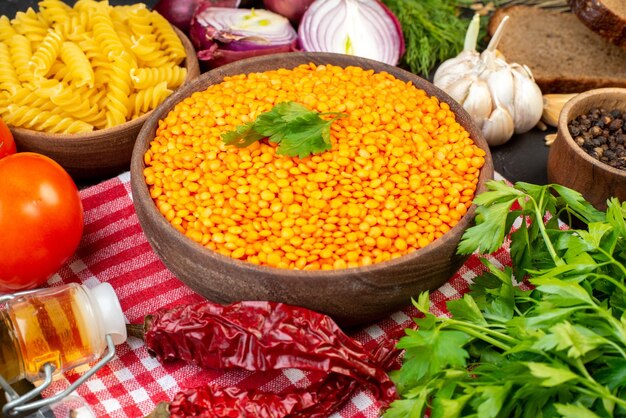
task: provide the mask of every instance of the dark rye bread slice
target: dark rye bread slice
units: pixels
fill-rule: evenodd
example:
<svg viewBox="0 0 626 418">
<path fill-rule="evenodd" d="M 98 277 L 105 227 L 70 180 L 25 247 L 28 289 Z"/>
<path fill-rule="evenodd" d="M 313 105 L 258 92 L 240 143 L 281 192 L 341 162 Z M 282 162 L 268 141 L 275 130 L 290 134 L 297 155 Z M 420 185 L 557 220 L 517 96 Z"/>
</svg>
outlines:
<svg viewBox="0 0 626 418">
<path fill-rule="evenodd" d="M 588 28 L 573 13 L 562 13 L 536 7 L 524 6 L 512 6 L 499 9 L 492 15 L 488 27 L 488 33 L 492 36 L 504 15 L 510 16 L 498 49 L 504 55 L 509 63 L 514 62 L 527 65 L 531 70 L 536 81 L 543 93 L 575 93 L 602 87 L 626 87 L 626 51 L 608 42 L 599 35 Z"/>
<path fill-rule="evenodd" d="M 592 30 L 616 45 L 620 46 L 626 50 L 626 0 L 568 0 L 569 5 L 573 13 L 577 15 L 580 21 Z"/>
</svg>

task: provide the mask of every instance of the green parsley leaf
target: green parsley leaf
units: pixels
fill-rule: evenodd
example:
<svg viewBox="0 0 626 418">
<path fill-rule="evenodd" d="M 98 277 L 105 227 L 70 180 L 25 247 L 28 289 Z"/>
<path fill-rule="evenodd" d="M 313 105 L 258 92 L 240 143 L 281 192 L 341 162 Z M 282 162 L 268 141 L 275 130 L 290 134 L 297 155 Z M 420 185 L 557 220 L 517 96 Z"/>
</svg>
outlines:
<svg viewBox="0 0 626 418">
<path fill-rule="evenodd" d="M 529 362 L 525 364 L 529 369 L 532 375 L 539 379 L 540 379 L 540 385 L 546 387 L 553 387 L 578 378 L 578 375 L 566 368 L 561 366 L 552 365 L 545 363 Z"/>
<path fill-rule="evenodd" d="M 578 192 L 563 186 L 556 184 L 551 185 L 551 187 L 559 196 L 558 200 L 559 206 L 567 209 L 571 214 L 585 223 L 588 224 L 592 222 L 603 222 L 605 219 L 605 213 L 594 208 L 589 202 L 585 201 L 584 197 Z"/>
<path fill-rule="evenodd" d="M 608 387 L 613 390 L 620 387 L 626 389 L 626 359 L 619 359 L 610 359 L 605 367 L 599 369 L 595 376 L 598 382 Z"/>
<path fill-rule="evenodd" d="M 477 392 L 480 393 L 479 401 L 477 409 L 478 416 L 482 418 L 497 418 L 495 411 L 500 411 L 510 391 L 510 384 L 506 384 L 495 386 L 484 386 L 477 388 Z"/>
<path fill-rule="evenodd" d="M 330 150 L 332 146 L 330 138 L 330 126 L 337 119 L 348 115 L 334 112 L 321 113 L 315 112 L 298 103 L 292 102 L 282 102 L 277 104 L 269 111 L 259 115 L 255 121 L 239 126 L 234 130 L 223 134 L 222 139 L 226 145 L 234 145 L 241 148 L 246 147 L 259 140 L 266 138 L 273 143 L 278 144 L 277 153 L 286 156 L 303 158 L 326 151 Z M 326 120 L 320 116 L 333 115 L 332 119 Z"/>
<path fill-rule="evenodd" d="M 420 391 L 409 399 L 403 399 L 394 401 L 390 406 L 390 409 L 385 413 L 385 418 L 423 418 L 426 407 L 429 394 L 429 390 Z"/>
<path fill-rule="evenodd" d="M 466 368 L 466 360 L 469 356 L 468 352 L 462 347 L 471 340 L 470 336 L 463 332 L 450 330 L 441 330 L 439 326 L 433 329 L 421 329 L 417 331 L 409 329 L 405 330 L 406 335 L 399 340 L 397 347 L 405 350 L 405 362 L 397 380 L 396 385 L 400 387 L 414 387 L 417 381 L 423 378 L 437 373 L 441 368 L 449 366 L 456 368 Z"/>
<path fill-rule="evenodd" d="M 440 390 L 435 396 L 433 403 L 434 409 L 433 407 L 434 412 L 431 416 L 431 418 L 455 418 L 462 417 L 462 412 L 465 405 L 472 397 L 469 395 L 460 396 L 453 398 L 445 398 Z"/>
<path fill-rule="evenodd" d="M 265 136 L 260 134 L 253 129 L 253 123 L 249 123 L 251 122 L 239 126 L 234 130 L 226 133 L 222 135 L 222 140 L 228 145 L 234 145 L 240 148 L 244 148 L 264 138 Z"/>
<path fill-rule="evenodd" d="M 600 418 L 600 416 L 594 413 L 583 405 L 579 403 L 575 404 L 564 404 L 557 403 L 555 406 L 558 413 L 564 418 Z"/>
<path fill-rule="evenodd" d="M 476 251 L 490 253 L 500 248 L 504 240 L 509 225 L 508 218 L 510 208 L 523 194 L 516 190 L 508 186 L 504 182 L 490 181 L 487 185 L 490 191 L 484 192 L 479 195 L 474 199 L 474 203 L 478 205 L 475 219 L 476 225 L 472 228 L 467 229 L 462 238 L 457 250 L 459 254 L 470 254 Z"/>
<path fill-rule="evenodd" d="M 585 327 L 578 325 L 573 325 L 567 321 L 555 324 L 550 330 L 550 333 L 540 338 L 535 345 L 536 348 L 543 350 L 555 350 L 559 351 L 566 350 L 569 358 L 580 358 L 600 346 L 609 342 L 606 339 L 598 335 L 593 331 Z"/>
<path fill-rule="evenodd" d="M 455 319 L 464 320 L 474 324 L 486 325 L 486 322 L 480 309 L 471 295 L 466 294 L 460 299 L 450 300 L 447 304 L 448 309 Z"/>
</svg>

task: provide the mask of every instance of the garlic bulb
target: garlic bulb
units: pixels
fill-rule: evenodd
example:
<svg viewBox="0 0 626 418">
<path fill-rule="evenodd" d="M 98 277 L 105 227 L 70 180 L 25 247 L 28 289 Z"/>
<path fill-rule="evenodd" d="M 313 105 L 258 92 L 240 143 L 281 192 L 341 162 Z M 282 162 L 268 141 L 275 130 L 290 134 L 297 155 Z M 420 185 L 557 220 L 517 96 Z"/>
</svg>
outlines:
<svg viewBox="0 0 626 418">
<path fill-rule="evenodd" d="M 501 38 L 508 16 L 504 17 L 486 49 L 480 54 L 475 50 L 480 25 L 478 13 L 476 14 L 470 24 L 466 35 L 464 49 L 459 55 L 444 62 L 440 65 L 434 75 L 433 84 L 443 90 L 463 106 L 481 130 L 489 145 L 493 146 L 502 144 L 509 140 L 513 134 L 526 132 L 534 127 L 540 120 L 543 112 L 543 96 L 528 67 L 514 63 L 510 64 L 496 52 L 496 47 Z"/>
</svg>

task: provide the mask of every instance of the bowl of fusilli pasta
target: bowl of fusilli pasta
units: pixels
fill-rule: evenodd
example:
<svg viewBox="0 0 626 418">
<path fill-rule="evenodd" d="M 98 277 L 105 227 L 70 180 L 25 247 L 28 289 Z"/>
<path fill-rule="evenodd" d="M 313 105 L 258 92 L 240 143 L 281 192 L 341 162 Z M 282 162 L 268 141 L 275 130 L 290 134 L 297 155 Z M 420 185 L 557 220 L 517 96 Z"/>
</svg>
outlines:
<svg viewBox="0 0 626 418">
<path fill-rule="evenodd" d="M 40 0 L 37 11 L 31 8 L 24 12 L 18 12 L 14 18 L 0 16 L 0 116 L 11 128 L 19 151 L 37 152 L 51 157 L 64 167 L 75 179 L 102 178 L 128 170 L 135 140 L 147 116 L 174 91 L 198 76 L 200 71 L 195 51 L 187 37 L 171 25 L 161 15 L 142 4 L 115 6 L 95 0 L 78 0 L 72 7 L 60 0 Z"/>
</svg>

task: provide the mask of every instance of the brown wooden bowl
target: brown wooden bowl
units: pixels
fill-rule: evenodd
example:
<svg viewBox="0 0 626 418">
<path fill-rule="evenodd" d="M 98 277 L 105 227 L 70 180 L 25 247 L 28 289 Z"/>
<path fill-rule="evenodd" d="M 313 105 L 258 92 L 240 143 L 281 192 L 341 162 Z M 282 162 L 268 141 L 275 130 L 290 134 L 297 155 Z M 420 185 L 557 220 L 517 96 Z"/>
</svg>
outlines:
<svg viewBox="0 0 626 418">
<path fill-rule="evenodd" d="M 605 210 L 607 199 L 611 197 L 617 197 L 622 201 L 626 200 L 626 171 L 612 167 L 587 154 L 574 140 L 569 132 L 568 125 L 570 121 L 594 108 L 618 109 L 626 113 L 626 88 L 603 88 L 588 91 L 575 96 L 566 103 L 559 116 L 556 141 L 551 145 L 548 157 L 547 173 L 549 182 L 563 185 L 579 192 L 593 205 L 600 210 Z"/>
<path fill-rule="evenodd" d="M 102 178 L 109 177 L 129 169 L 134 144 L 141 127 L 153 111 L 118 126 L 86 133 L 74 134 L 54 134 L 10 126 L 18 151 L 28 151 L 43 154 L 55 160 L 76 180 Z M 183 65 L 187 68 L 187 77 L 183 85 L 188 84 L 200 74 L 199 65 L 195 50 L 189 39 L 180 30 L 174 28 L 181 40 L 185 49 L 187 57 Z"/>
<path fill-rule="evenodd" d="M 446 94 L 427 81 L 411 73 L 379 62 L 347 55 L 303 52 L 261 56 L 232 63 L 203 74 L 193 82 L 168 98 L 146 121 L 137 139 L 131 164 L 131 183 L 134 205 L 141 225 L 152 247 L 166 265 L 178 278 L 204 297 L 220 303 L 228 303 L 244 300 L 265 300 L 278 301 L 309 308 L 330 315 L 343 326 L 362 324 L 375 320 L 410 304 L 411 299 L 421 291 L 437 288 L 450 278 L 466 259 L 456 254 L 457 245 L 463 232 L 472 222 L 475 210 L 473 205 L 459 223 L 443 236 L 425 247 L 393 260 L 363 267 L 323 271 L 300 271 L 261 266 L 227 257 L 204 247 L 188 238 L 173 228 L 159 212 L 150 196 L 144 177 L 144 155 L 154 137 L 158 123 L 176 104 L 196 91 L 203 91 L 210 85 L 221 82 L 225 76 L 283 68 L 293 68 L 304 63 L 331 64 L 342 66 L 356 66 L 377 71 L 386 71 L 399 79 L 412 82 L 418 87 L 448 103 L 458 117 L 458 121 L 469 131 L 476 144 L 486 152 L 486 162 L 480 174 L 477 194 L 485 190 L 485 182 L 493 177 L 493 164 L 487 143 L 467 113 Z"/>
</svg>

